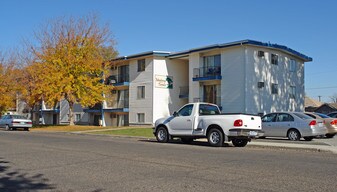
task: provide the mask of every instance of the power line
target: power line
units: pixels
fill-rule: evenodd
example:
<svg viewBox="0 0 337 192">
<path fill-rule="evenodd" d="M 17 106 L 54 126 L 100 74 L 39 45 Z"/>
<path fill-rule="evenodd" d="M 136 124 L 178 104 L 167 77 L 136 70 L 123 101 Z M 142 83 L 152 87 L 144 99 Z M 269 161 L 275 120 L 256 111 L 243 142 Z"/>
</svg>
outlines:
<svg viewBox="0 0 337 192">
<path fill-rule="evenodd" d="M 330 87 L 318 87 L 310 88 L 306 88 L 306 90 L 320 89 L 332 89 L 337 88 L 337 86 L 332 86 Z"/>
</svg>

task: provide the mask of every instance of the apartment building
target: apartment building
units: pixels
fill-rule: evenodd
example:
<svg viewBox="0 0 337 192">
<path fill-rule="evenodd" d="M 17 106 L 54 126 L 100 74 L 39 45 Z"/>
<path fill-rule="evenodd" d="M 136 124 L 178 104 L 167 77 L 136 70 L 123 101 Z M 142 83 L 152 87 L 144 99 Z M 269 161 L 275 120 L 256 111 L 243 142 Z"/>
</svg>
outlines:
<svg viewBox="0 0 337 192">
<path fill-rule="evenodd" d="M 212 45 L 179 52 L 172 52 L 152 51 L 118 58 L 114 60 L 110 75 L 105 82 L 114 86 L 114 90 L 104 103 L 95 109 L 88 110 L 90 123 L 101 121 L 102 125 L 113 126 L 153 124 L 156 119 L 169 115 L 186 103 L 199 101 L 219 104 L 223 113 L 245 113 L 262 114 L 275 111 L 304 111 L 304 63 L 312 61 L 310 57 L 282 45 L 266 43 L 250 40 L 243 40 L 229 43 Z"/>
</svg>

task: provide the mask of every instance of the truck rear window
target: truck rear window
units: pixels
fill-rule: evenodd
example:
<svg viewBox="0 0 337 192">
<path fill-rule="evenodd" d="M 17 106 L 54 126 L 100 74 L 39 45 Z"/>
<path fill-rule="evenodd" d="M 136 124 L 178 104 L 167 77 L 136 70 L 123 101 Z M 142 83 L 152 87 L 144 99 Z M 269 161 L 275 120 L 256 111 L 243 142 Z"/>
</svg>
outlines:
<svg viewBox="0 0 337 192">
<path fill-rule="evenodd" d="M 199 114 L 202 115 L 209 115 L 220 114 L 220 112 L 217 106 L 204 104 L 200 104 L 199 107 Z"/>
</svg>

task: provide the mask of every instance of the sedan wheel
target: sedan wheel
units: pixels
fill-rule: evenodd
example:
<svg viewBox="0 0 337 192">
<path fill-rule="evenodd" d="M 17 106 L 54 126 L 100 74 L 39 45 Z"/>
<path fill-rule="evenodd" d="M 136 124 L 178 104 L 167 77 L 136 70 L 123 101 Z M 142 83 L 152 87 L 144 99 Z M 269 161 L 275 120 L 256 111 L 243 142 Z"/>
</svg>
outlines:
<svg viewBox="0 0 337 192">
<path fill-rule="evenodd" d="M 296 141 L 300 140 L 301 136 L 299 132 L 297 130 L 293 129 L 288 131 L 288 135 L 287 136 L 289 140 Z"/>
</svg>

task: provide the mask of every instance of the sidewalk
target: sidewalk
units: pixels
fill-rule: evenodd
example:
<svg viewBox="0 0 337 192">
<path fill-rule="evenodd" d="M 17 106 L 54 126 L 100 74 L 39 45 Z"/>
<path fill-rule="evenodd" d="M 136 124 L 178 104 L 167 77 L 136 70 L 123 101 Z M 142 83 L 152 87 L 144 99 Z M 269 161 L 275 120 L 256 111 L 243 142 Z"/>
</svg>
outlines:
<svg viewBox="0 0 337 192">
<path fill-rule="evenodd" d="M 294 141 L 282 140 L 266 139 L 262 139 L 252 140 L 247 146 L 271 147 L 282 148 L 299 149 L 308 150 L 312 150 L 320 152 L 321 151 L 331 152 L 335 154 L 337 154 L 337 144 L 336 146 L 337 139 L 335 138 L 331 138 L 333 139 L 315 139 L 312 141 Z"/>
</svg>

